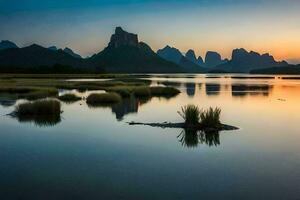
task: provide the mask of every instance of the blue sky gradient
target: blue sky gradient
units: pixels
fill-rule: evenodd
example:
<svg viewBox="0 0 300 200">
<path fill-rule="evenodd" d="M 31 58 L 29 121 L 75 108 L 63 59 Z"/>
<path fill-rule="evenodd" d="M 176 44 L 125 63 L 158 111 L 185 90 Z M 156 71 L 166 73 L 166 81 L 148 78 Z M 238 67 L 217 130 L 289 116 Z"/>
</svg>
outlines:
<svg viewBox="0 0 300 200">
<path fill-rule="evenodd" d="M 197 54 L 203 56 L 207 50 L 214 50 L 219 52 L 225 57 L 229 57 L 233 48 L 242 47 L 261 52 L 270 52 L 278 59 L 291 59 L 295 62 L 300 61 L 300 17 L 299 11 L 300 3 L 292 0 L 251 0 L 240 1 L 234 0 L 188 0 L 184 1 L 174 0 L 166 0 L 162 1 L 154 0 L 84 0 L 46 0 L 42 1 L 34 0 L 0 0 L 0 39 L 8 39 L 14 41 L 20 46 L 25 46 L 33 43 L 37 43 L 46 46 L 70 47 L 84 56 L 88 56 L 100 51 L 106 46 L 115 26 L 121 26 L 131 32 L 138 33 L 141 40 L 146 42 L 155 50 L 168 44 L 176 47 L 184 52 L 191 48 L 195 50 Z"/>
</svg>

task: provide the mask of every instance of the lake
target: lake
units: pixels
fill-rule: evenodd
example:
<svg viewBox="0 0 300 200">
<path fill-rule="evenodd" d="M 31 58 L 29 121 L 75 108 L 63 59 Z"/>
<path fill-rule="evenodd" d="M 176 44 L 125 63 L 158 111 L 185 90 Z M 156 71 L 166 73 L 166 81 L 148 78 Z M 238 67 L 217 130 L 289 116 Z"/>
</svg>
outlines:
<svg viewBox="0 0 300 200">
<path fill-rule="evenodd" d="M 128 99 L 114 106 L 95 108 L 87 106 L 84 100 L 71 104 L 62 104 L 63 113 L 60 121 L 50 124 L 22 122 L 5 115 L 13 111 L 16 102 L 0 97 L 0 111 L 1 115 L 0 126 L 0 199 L 44 199 L 165 199 L 274 199 L 297 200 L 300 196 L 300 79 L 292 78 L 287 79 L 280 76 L 272 76 L 268 77 L 233 74 L 223 75 L 190 75 L 149 75 L 145 78 L 152 80 L 152 85 L 163 85 L 179 88 L 182 93 L 173 98 Z M 126 122 L 182 122 L 181 117 L 176 113 L 186 104 L 195 104 L 202 108 L 219 106 L 222 110 L 221 118 L 222 122 L 241 128 L 234 131 L 223 131 L 213 135 L 197 134 L 188 134 L 180 129 L 166 129 L 144 126 L 131 126 Z M 60 93 L 73 92 L 80 93 L 76 91 L 62 91 Z"/>
</svg>

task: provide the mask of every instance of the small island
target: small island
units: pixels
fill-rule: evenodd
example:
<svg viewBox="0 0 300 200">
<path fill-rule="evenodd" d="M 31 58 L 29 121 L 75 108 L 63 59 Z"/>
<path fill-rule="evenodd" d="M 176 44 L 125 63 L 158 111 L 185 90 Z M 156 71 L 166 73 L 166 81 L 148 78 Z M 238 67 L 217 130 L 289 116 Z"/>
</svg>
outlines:
<svg viewBox="0 0 300 200">
<path fill-rule="evenodd" d="M 150 123 L 130 122 L 127 124 L 132 125 L 143 125 L 155 127 L 166 128 L 182 128 L 186 130 L 199 131 L 206 132 L 204 133 L 209 133 L 227 130 L 235 130 L 239 129 L 237 127 L 221 123 L 220 120 L 221 109 L 217 107 L 215 108 L 210 107 L 209 109 L 205 110 L 201 109 L 197 106 L 193 105 L 186 105 L 181 108 L 181 111 L 178 111 L 178 113 L 184 120 L 184 122 L 180 123 L 162 122 L 164 123 Z"/>
</svg>

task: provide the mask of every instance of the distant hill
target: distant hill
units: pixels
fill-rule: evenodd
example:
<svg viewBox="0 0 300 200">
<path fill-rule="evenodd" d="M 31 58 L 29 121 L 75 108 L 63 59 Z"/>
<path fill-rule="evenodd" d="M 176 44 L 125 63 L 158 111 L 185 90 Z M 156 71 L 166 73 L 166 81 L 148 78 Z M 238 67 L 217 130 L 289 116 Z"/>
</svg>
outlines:
<svg viewBox="0 0 300 200">
<path fill-rule="evenodd" d="M 179 72 L 184 72 L 184 70 L 179 66 L 160 57 L 145 43 L 138 41 L 138 36 L 135 34 L 129 33 L 125 31 L 120 27 L 117 27 L 114 34 L 111 37 L 111 39 L 107 47 L 101 52 L 95 55 L 88 59 L 92 63 L 96 66 L 96 69 L 102 69 L 108 72 L 133 73 L 156 73 Z"/>
<path fill-rule="evenodd" d="M 6 40 L 2 40 L 0 43 L 0 50 L 10 49 L 15 48 L 19 48 L 16 44 L 10 41 Z"/>
<path fill-rule="evenodd" d="M 66 47 L 62 50 L 63 49 L 59 49 L 55 46 L 51 46 L 47 48 L 50 50 L 55 51 L 61 50 L 70 55 L 76 58 L 82 58 L 79 54 L 73 53 L 75 52 L 71 49 L 67 47 Z"/>
<path fill-rule="evenodd" d="M 252 51 L 249 52 L 242 48 L 241 49 L 237 49 L 233 50 L 232 54 L 232 58 L 229 62 L 219 65 L 214 68 L 216 70 L 223 70 L 229 72 L 238 72 L 247 73 L 255 69 L 260 69 L 272 67 L 277 67 L 286 66 L 289 64 L 288 63 L 284 61 L 278 62 L 270 55 L 268 54 L 264 54 L 260 55 L 259 53 Z"/>
<path fill-rule="evenodd" d="M 190 57 L 188 58 L 182 55 L 182 53 L 177 49 L 173 47 L 171 47 L 167 45 L 167 46 L 162 49 L 160 49 L 157 51 L 157 55 L 164 59 L 174 63 L 180 66 L 184 69 L 185 72 L 203 72 L 207 70 L 201 66 L 197 64 L 197 60 L 192 59 L 192 55 L 187 55 Z M 192 52 L 191 52 L 188 54 L 192 54 Z"/>
<path fill-rule="evenodd" d="M 69 73 L 90 72 L 127 73 L 202 73 L 206 72 L 211 73 L 250 73 L 269 73 L 292 74 L 299 74 L 298 69 L 299 66 L 292 66 L 284 61 L 277 62 L 270 54 L 260 54 L 253 51 L 249 52 L 242 48 L 233 50 L 231 60 L 222 60 L 221 56 L 218 52 L 208 51 L 206 54 L 204 63 L 200 55 L 197 59 L 195 53 L 191 48 L 184 56 L 177 48 L 167 46 L 159 50 L 155 53 L 150 46 L 145 43 L 138 40 L 138 35 L 124 31 L 121 27 L 117 27 L 111 37 L 107 47 L 102 51 L 88 58 L 83 58 L 72 50 L 70 48 L 60 49 L 54 46 L 46 48 L 35 44 L 27 47 L 19 48 L 15 43 L 6 40 L 0 42 L 0 72 L 13 73 L 15 72 L 28 73 L 32 72 L 37 73 L 42 72 L 61 73 L 65 72 Z"/>
<path fill-rule="evenodd" d="M 67 53 L 72 56 L 76 58 L 82 58 L 79 54 L 73 53 L 75 52 L 71 49 L 67 47 L 63 50 L 66 54 Z"/>
<path fill-rule="evenodd" d="M 190 49 L 190 51 L 189 49 L 185 55 L 186 58 L 190 61 L 191 61 L 196 64 L 203 67 L 204 65 L 204 64 L 203 60 L 201 56 L 197 57 L 199 58 L 197 60 L 196 57 L 194 50 Z"/>
<path fill-rule="evenodd" d="M 251 70 L 250 73 L 253 74 L 281 74 L 288 75 L 299 74 L 300 76 L 300 65 L 288 65 L 290 66 L 279 67 L 275 67 L 259 69 Z"/>
<path fill-rule="evenodd" d="M 227 60 L 222 60 L 221 55 L 218 53 L 213 51 L 209 51 L 206 53 L 205 60 L 205 65 L 206 67 L 211 69 L 212 68 L 225 63 L 229 61 Z"/>
<path fill-rule="evenodd" d="M 88 66 L 88 64 L 85 60 L 75 58 L 61 50 L 53 51 L 35 44 L 30 46 L 22 48 L 14 48 L 2 50 L 0 52 L 0 72 L 2 68 L 6 70 L 10 69 L 31 69 L 44 66 L 45 67 L 50 67 L 54 66 L 58 64 L 60 65 L 69 66 L 75 68 L 82 68 Z"/>
</svg>

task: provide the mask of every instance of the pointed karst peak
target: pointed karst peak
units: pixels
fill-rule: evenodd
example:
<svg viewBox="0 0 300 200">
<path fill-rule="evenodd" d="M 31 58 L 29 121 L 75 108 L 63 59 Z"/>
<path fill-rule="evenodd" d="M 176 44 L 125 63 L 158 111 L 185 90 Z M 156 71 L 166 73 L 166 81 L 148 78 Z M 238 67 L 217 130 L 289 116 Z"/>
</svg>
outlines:
<svg viewBox="0 0 300 200">
<path fill-rule="evenodd" d="M 214 51 L 207 51 L 205 58 L 205 65 L 208 67 L 214 67 L 222 63 L 222 59 L 220 54 Z"/>
<path fill-rule="evenodd" d="M 189 55 L 189 57 L 197 59 L 196 58 L 196 56 L 194 50 L 190 49 L 189 49 L 186 54 L 187 58 Z"/>
<path fill-rule="evenodd" d="M 120 34 L 118 33 L 126 32 L 121 28 L 123 27 L 118 26 L 120 27 L 116 27 L 115 30 L 115 34 Z"/>
<path fill-rule="evenodd" d="M 137 34 L 129 33 L 125 31 L 120 27 L 116 27 L 115 32 L 111 37 L 110 42 L 108 46 L 113 48 L 117 48 L 121 46 L 131 46 L 138 47 L 139 45 L 138 40 L 138 36 Z"/>
<path fill-rule="evenodd" d="M 197 63 L 197 60 L 194 50 L 190 49 L 190 51 L 189 49 L 185 55 L 187 59 L 195 63 Z"/>
</svg>

